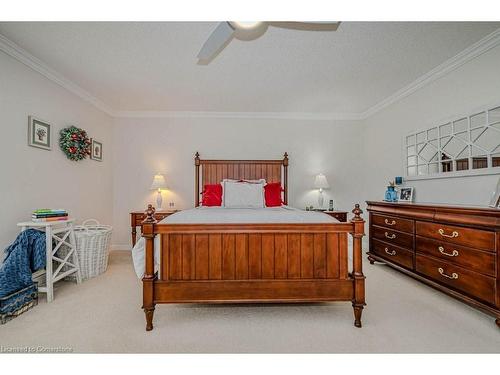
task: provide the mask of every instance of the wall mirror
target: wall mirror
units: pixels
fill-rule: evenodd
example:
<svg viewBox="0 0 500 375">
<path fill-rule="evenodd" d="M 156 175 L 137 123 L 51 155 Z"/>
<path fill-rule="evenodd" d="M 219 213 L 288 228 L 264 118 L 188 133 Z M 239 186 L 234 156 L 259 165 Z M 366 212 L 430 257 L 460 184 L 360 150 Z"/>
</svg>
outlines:
<svg viewBox="0 0 500 375">
<path fill-rule="evenodd" d="M 485 174 L 495 174 L 500 173 L 500 105 L 483 111 L 476 112 L 468 116 L 464 116 L 452 121 L 441 124 L 423 131 L 414 132 L 405 137 L 405 174 L 409 179 L 446 177 Z"/>
</svg>

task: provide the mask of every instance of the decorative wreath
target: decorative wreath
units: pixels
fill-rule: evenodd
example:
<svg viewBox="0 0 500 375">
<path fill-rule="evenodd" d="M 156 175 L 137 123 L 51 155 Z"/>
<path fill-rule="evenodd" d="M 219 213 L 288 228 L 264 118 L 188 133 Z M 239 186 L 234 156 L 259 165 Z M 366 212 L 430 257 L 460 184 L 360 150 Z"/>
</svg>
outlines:
<svg viewBox="0 0 500 375">
<path fill-rule="evenodd" d="M 77 161 L 84 159 L 90 154 L 90 146 L 91 142 L 87 135 L 86 131 L 82 129 L 78 128 L 74 126 L 70 126 L 61 130 L 59 143 L 60 147 L 65 154 L 70 160 Z"/>
</svg>

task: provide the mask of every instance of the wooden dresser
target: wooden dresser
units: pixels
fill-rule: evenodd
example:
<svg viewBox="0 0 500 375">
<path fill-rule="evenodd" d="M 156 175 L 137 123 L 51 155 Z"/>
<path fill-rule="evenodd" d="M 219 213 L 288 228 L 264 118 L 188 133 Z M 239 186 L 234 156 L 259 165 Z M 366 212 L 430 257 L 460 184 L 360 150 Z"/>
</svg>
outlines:
<svg viewBox="0 0 500 375">
<path fill-rule="evenodd" d="M 372 264 L 376 261 L 383 261 L 392 267 L 468 304 L 494 316 L 497 324 L 500 328 L 500 210 L 484 207 L 467 207 L 444 205 L 378 202 L 367 201 L 370 221 L 369 234 L 369 246 L 368 259 Z"/>
</svg>

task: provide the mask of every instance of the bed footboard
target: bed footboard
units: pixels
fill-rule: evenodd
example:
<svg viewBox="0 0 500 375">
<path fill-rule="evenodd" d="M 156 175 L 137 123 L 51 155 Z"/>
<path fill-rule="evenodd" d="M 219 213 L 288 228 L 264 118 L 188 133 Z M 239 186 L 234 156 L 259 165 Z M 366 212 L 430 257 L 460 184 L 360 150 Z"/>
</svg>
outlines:
<svg viewBox="0 0 500 375">
<path fill-rule="evenodd" d="M 361 217 L 362 210 L 356 205 L 353 219 L 348 223 L 302 224 L 155 224 L 153 207 L 148 207 L 147 217 L 143 224 L 143 235 L 146 240 L 146 265 L 143 280 L 143 307 L 146 317 L 146 330 L 151 330 L 155 305 L 159 303 L 267 303 L 290 302 L 352 301 L 356 327 L 361 327 L 361 315 L 365 302 L 364 282 L 365 278 L 362 272 L 362 259 L 361 240 L 364 234 L 364 221 Z M 156 274 L 154 271 L 154 236 L 161 236 L 160 268 Z M 348 270 L 348 233 L 353 236 L 353 258 L 352 273 Z"/>
</svg>

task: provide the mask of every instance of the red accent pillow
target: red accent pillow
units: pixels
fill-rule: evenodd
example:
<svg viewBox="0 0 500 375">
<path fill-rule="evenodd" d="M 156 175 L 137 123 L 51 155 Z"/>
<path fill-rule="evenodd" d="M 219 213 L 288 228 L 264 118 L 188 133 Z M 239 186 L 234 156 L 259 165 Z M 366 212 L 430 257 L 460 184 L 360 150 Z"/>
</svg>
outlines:
<svg viewBox="0 0 500 375">
<path fill-rule="evenodd" d="M 223 189 L 221 184 L 206 184 L 202 193 L 202 206 L 222 206 L 222 197 Z"/>
<path fill-rule="evenodd" d="M 285 202 L 283 202 L 281 197 L 281 193 L 283 190 L 281 186 L 281 183 L 277 182 L 275 183 L 269 183 L 264 186 L 264 191 L 265 201 L 266 207 L 273 207 L 280 206 Z"/>
</svg>

